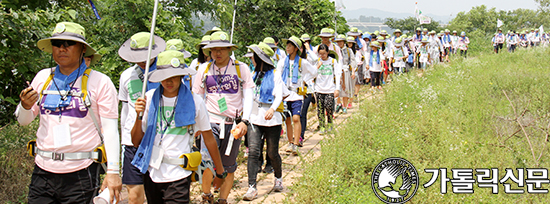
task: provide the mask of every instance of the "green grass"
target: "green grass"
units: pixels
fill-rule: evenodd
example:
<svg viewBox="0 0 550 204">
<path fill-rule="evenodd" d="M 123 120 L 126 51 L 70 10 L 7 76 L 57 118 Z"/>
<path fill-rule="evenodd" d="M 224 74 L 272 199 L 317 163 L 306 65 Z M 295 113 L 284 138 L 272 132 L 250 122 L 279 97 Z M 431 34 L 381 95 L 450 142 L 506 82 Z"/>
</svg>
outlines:
<svg viewBox="0 0 550 204">
<path fill-rule="evenodd" d="M 402 157 L 411 162 L 419 172 L 420 180 L 418 192 L 412 199 L 412 203 L 550 203 L 550 197 L 546 194 L 505 194 L 503 185 L 499 184 L 499 194 L 493 195 L 488 188 L 479 188 L 474 184 L 474 194 L 452 194 L 452 185 L 448 181 L 446 194 L 440 194 L 439 177 L 435 184 L 427 188 L 421 186 L 429 181 L 431 174 L 423 171 L 427 168 L 448 168 L 447 176 L 452 178 L 451 168 L 499 168 L 499 180 L 504 176 L 505 168 L 548 168 L 550 164 L 546 139 L 550 117 L 550 95 L 548 87 L 550 87 L 550 49 L 519 50 L 512 54 L 481 54 L 468 59 L 455 59 L 449 64 L 436 66 L 425 72 L 421 78 L 416 72 L 395 78 L 393 82 L 385 87 L 385 94 L 376 94 L 374 98 L 364 101 L 360 111 L 347 121 L 336 136 L 322 141 L 322 155 L 313 163 L 306 166 L 303 177 L 292 189 L 296 195 L 296 203 L 381 203 L 371 190 L 371 174 L 374 167 L 381 161 L 389 157 Z M 513 119 L 525 112 L 518 120 L 525 125 L 530 124 L 524 131 L 529 136 L 535 155 L 534 160 L 530 147 L 523 132 L 514 133 L 519 127 Z M 503 92 L 508 95 L 516 110 L 516 114 Z M 549 187 L 546 183 L 543 188 Z"/>
</svg>

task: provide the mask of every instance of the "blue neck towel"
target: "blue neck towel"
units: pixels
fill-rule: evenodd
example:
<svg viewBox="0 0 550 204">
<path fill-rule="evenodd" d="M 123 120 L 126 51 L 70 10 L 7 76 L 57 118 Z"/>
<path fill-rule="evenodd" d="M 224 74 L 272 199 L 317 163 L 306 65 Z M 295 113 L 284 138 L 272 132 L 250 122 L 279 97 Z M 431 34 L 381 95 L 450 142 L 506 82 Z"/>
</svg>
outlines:
<svg viewBox="0 0 550 204">
<path fill-rule="evenodd" d="M 299 65 L 299 60 L 300 58 L 296 53 L 293 66 L 292 77 L 292 82 L 293 84 L 297 84 L 298 83 Z M 289 75 L 290 71 L 290 55 L 288 55 L 285 59 L 284 69 L 282 75 L 283 81 L 286 85 L 287 83 L 287 79 Z"/>
<path fill-rule="evenodd" d="M 55 69 L 55 71 L 53 79 L 48 90 L 59 91 L 70 91 L 72 85 L 79 77 L 83 75 L 87 67 L 83 59 L 79 67 L 67 76 L 60 72 L 59 64 Z M 44 108 L 49 110 L 54 111 L 58 108 L 66 107 L 69 106 L 73 96 L 67 95 L 64 101 L 61 95 L 55 94 L 45 95 L 44 104 Z"/>
</svg>

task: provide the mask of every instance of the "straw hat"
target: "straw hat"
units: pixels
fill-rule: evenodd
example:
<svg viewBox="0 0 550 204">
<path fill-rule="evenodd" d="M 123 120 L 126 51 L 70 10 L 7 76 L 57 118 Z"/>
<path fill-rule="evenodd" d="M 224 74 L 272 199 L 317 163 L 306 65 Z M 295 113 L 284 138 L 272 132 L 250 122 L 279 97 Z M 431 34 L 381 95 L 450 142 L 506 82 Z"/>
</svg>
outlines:
<svg viewBox="0 0 550 204">
<path fill-rule="evenodd" d="M 218 48 L 223 47 L 227 47 L 231 48 L 232 51 L 238 48 L 238 46 L 233 44 L 229 42 L 228 38 L 228 34 L 222 31 L 217 31 L 212 34 L 210 39 L 209 44 L 208 44 L 202 48 L 204 49 L 202 50 L 210 52 L 210 49 L 218 47 Z"/>
<path fill-rule="evenodd" d="M 183 53 L 184 53 L 185 58 L 191 57 L 191 53 L 185 50 L 184 48 L 183 41 L 180 39 L 171 39 L 166 42 L 166 50 L 177 50 Z"/>
<path fill-rule="evenodd" d="M 270 46 L 263 42 L 261 42 L 257 45 L 248 46 L 261 60 L 268 64 L 272 66 L 274 66 L 273 60 L 269 57 L 274 55 L 274 51 L 272 50 Z"/>
<path fill-rule="evenodd" d="M 119 56 L 127 62 L 136 63 L 147 61 L 149 41 L 150 39 L 150 32 L 140 32 L 135 34 L 129 39 L 122 44 L 118 51 Z M 154 35 L 153 40 L 151 55 L 151 59 L 156 57 L 160 53 L 165 50 L 166 46 L 165 41 L 161 37 Z"/>
<path fill-rule="evenodd" d="M 51 40 L 68 40 L 83 43 L 86 47 L 86 51 L 84 56 L 90 56 L 97 52 L 86 42 L 85 33 L 85 29 L 80 25 L 76 23 L 68 22 L 61 22 L 57 23 L 51 37 L 39 40 L 37 43 L 37 47 L 41 50 L 48 53 L 52 53 L 52 47 Z"/>
<path fill-rule="evenodd" d="M 196 70 L 188 67 L 185 65 L 184 60 L 186 58 L 182 52 L 174 50 L 166 50 L 158 55 L 157 62 L 157 69 L 149 73 L 149 82 L 160 82 L 164 80 L 175 76 L 190 75 L 196 75 Z"/>
</svg>

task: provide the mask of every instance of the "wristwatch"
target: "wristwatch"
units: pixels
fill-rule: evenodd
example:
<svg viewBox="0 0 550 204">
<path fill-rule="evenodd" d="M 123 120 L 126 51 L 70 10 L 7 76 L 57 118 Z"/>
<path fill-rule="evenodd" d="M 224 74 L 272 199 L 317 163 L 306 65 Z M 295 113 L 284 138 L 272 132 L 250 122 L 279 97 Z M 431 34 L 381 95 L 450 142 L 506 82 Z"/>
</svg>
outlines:
<svg viewBox="0 0 550 204">
<path fill-rule="evenodd" d="M 216 172 L 216 177 L 221 179 L 225 179 L 227 175 L 227 170 L 223 170 L 225 171 L 221 174 L 217 174 Z"/>
</svg>

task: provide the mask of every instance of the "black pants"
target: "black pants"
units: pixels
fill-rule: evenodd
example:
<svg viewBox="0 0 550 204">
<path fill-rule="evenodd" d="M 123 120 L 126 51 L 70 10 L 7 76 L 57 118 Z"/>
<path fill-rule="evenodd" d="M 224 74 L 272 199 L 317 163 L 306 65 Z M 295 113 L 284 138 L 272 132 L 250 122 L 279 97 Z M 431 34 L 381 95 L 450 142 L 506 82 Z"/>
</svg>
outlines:
<svg viewBox="0 0 550 204">
<path fill-rule="evenodd" d="M 274 173 L 276 178 L 282 178 L 282 161 L 278 151 L 279 147 L 279 143 L 280 133 L 282 126 L 278 125 L 270 127 L 266 127 L 262 126 L 252 125 L 248 130 L 249 154 L 247 167 L 248 173 L 248 181 L 249 185 L 256 186 L 257 174 L 260 166 L 259 161 L 260 152 L 262 151 L 261 145 L 262 135 L 266 140 L 267 146 L 267 150 L 266 154 L 270 159 L 274 169 Z"/>
<path fill-rule="evenodd" d="M 173 182 L 161 183 L 156 183 L 152 181 L 150 177 L 149 172 L 147 172 L 143 177 L 145 193 L 147 198 L 147 203 L 160 203 L 176 204 L 183 203 L 190 203 L 190 195 L 189 191 L 190 187 L 190 176 Z"/>
<path fill-rule="evenodd" d="M 321 127 L 325 127 L 325 111 L 326 113 L 327 119 L 327 123 L 332 124 L 332 122 L 334 111 L 334 95 L 333 93 L 329 94 L 317 93 L 317 97 L 318 111 L 319 126 Z"/>
<path fill-rule="evenodd" d="M 464 57 L 467 57 L 467 50 L 460 50 L 460 55 Z"/>
<path fill-rule="evenodd" d="M 509 50 L 509 52 L 514 52 L 516 48 L 516 45 L 510 45 Z"/>
<path fill-rule="evenodd" d="M 313 94 L 307 94 L 304 98 L 303 102 L 302 107 L 300 118 L 301 126 L 301 137 L 302 141 L 304 139 L 305 131 L 307 127 L 307 113 L 310 103 L 315 103 L 315 99 L 313 96 Z"/>
<path fill-rule="evenodd" d="M 100 165 L 96 163 L 92 163 L 91 165 L 84 169 L 72 173 L 62 174 L 51 173 L 42 169 L 35 164 L 35 165 L 32 175 L 31 182 L 29 186 L 28 203 L 32 204 L 35 203 L 45 204 L 70 203 L 91 203 L 94 196 L 96 196 L 99 188 L 99 177 Z"/>
<path fill-rule="evenodd" d="M 371 80 L 371 86 L 373 87 L 380 86 L 380 84 L 382 76 L 382 72 L 376 72 L 370 71 L 371 78 L 372 82 Z"/>
</svg>

